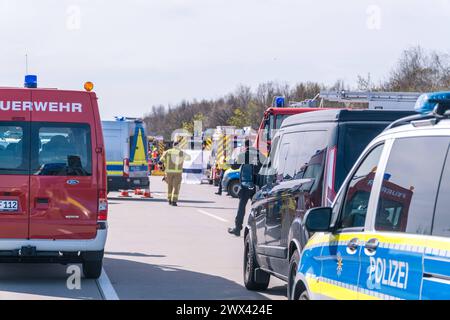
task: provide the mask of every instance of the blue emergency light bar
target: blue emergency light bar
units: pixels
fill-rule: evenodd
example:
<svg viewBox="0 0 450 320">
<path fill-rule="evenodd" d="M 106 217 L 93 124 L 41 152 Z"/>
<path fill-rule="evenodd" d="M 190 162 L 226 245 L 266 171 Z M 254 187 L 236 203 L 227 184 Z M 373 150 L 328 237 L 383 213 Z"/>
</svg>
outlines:
<svg viewBox="0 0 450 320">
<path fill-rule="evenodd" d="M 37 88 L 37 75 L 25 75 L 24 87 L 27 88 Z"/>
<path fill-rule="evenodd" d="M 277 97 L 274 97 L 273 103 L 273 107 L 276 108 L 281 108 L 285 107 L 285 101 L 286 101 L 285 97 L 279 96 L 275 96 Z"/>
<path fill-rule="evenodd" d="M 418 113 L 427 114 L 434 112 L 438 115 L 444 115 L 447 110 L 450 110 L 450 92 L 435 92 L 433 93 L 429 93 L 421 95 L 416 102 L 415 109 Z"/>
</svg>

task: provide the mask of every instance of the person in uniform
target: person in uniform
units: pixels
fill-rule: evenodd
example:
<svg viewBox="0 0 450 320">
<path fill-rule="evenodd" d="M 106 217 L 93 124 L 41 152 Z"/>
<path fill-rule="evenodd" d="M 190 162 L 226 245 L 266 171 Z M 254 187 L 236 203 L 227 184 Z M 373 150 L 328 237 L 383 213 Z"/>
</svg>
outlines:
<svg viewBox="0 0 450 320">
<path fill-rule="evenodd" d="M 185 161 L 190 161 L 190 156 L 186 153 L 180 149 L 178 147 L 179 142 L 177 141 L 173 143 L 173 148 L 170 149 L 164 152 L 160 159 L 163 164 L 165 168 L 165 180 L 168 185 L 168 203 L 173 206 L 177 206 L 182 179 L 183 165 Z"/>
<path fill-rule="evenodd" d="M 220 177 L 218 189 L 218 192 L 216 192 L 216 195 L 222 195 L 222 184 L 225 172 L 229 169 L 230 169 L 230 165 L 228 164 L 227 160 L 223 154 L 218 160 L 217 165 L 218 170 L 219 168 L 220 173 Z"/>
</svg>

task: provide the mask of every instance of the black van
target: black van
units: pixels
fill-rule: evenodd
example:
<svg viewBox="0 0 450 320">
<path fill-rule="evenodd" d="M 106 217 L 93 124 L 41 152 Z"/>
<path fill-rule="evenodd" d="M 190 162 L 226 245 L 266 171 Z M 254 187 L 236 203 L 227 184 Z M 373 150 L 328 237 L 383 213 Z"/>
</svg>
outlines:
<svg viewBox="0 0 450 320">
<path fill-rule="evenodd" d="M 410 111 L 358 110 L 325 110 L 291 116 L 284 121 L 277 135 L 273 138 L 271 155 L 261 169 L 257 183 L 260 188 L 253 199 L 251 211 L 245 231 L 244 280 L 246 288 L 250 290 L 265 290 L 268 286 L 271 275 L 288 282 L 288 297 L 296 275 L 300 252 L 310 237 L 303 224 L 304 214 L 311 208 L 331 205 L 336 194 L 348 173 L 366 146 L 393 121 L 416 113 Z"/>
</svg>

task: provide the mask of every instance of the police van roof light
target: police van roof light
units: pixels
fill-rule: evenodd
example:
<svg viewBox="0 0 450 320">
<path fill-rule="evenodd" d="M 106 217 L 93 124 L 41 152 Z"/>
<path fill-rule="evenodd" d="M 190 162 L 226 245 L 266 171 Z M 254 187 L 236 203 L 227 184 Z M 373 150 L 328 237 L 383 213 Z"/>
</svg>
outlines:
<svg viewBox="0 0 450 320">
<path fill-rule="evenodd" d="M 450 108 L 450 92 L 436 92 L 432 93 L 422 94 L 418 99 L 415 106 L 415 110 L 420 113 L 425 114 L 429 114 L 434 112 L 437 115 L 443 116 Z"/>
<path fill-rule="evenodd" d="M 37 75 L 25 75 L 24 87 L 27 88 L 37 88 Z"/>
</svg>

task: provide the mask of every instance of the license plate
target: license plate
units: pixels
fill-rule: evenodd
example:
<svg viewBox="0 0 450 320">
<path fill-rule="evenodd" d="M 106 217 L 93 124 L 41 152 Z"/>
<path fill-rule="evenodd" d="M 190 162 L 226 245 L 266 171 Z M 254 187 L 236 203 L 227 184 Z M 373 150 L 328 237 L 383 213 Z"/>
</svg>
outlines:
<svg viewBox="0 0 450 320">
<path fill-rule="evenodd" d="M 0 200 L 0 211 L 6 211 L 11 212 L 18 211 L 18 201 L 4 200 Z"/>
<path fill-rule="evenodd" d="M 140 185 L 140 180 L 133 180 L 133 183 L 136 185 Z"/>
</svg>

